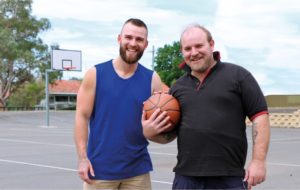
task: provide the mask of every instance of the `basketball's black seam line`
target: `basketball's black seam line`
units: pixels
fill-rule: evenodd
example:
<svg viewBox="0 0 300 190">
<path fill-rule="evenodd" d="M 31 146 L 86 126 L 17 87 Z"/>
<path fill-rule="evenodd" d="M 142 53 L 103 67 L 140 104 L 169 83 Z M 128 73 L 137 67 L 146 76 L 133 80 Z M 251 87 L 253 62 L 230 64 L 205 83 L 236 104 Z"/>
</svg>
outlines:
<svg viewBox="0 0 300 190">
<path fill-rule="evenodd" d="M 160 106 L 160 108 L 162 108 L 168 103 L 172 100 L 176 98 L 170 97 L 170 99 L 165 102 L 165 103 Z"/>
<path fill-rule="evenodd" d="M 165 111 L 178 112 L 180 112 L 180 110 L 174 109 L 165 109 L 167 110 L 163 110 Z"/>
<path fill-rule="evenodd" d="M 153 106 L 151 108 L 147 109 L 145 109 L 145 111 L 149 111 L 153 109 L 158 108 L 157 105 L 158 104 L 156 104 L 152 101 L 151 100 L 151 99 L 146 100 L 149 101 Z"/>
</svg>

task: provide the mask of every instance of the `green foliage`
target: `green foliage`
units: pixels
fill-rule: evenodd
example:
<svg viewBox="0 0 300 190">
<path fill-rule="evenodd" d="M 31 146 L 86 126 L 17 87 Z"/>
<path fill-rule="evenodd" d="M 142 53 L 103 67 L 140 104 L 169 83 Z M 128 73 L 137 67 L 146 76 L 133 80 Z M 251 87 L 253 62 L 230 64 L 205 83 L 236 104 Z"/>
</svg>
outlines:
<svg viewBox="0 0 300 190">
<path fill-rule="evenodd" d="M 24 84 L 13 93 L 9 98 L 7 104 L 8 107 L 33 107 L 38 104 L 39 104 L 42 99 L 44 98 L 45 94 L 45 86 L 43 82 L 36 82 L 28 83 L 28 82 Z"/>
<path fill-rule="evenodd" d="M 50 27 L 50 22 L 46 18 L 38 19 L 31 15 L 32 10 L 31 8 L 32 0 L 1 0 L 0 3 L 0 107 L 5 105 L 8 98 L 15 91 L 26 82 L 34 80 L 34 72 L 38 72 L 38 67 L 43 61 L 48 52 L 48 48 L 39 37 L 40 33 L 49 29 Z"/>
<path fill-rule="evenodd" d="M 40 61 L 39 66 L 38 64 L 39 71 L 43 80 L 45 81 L 45 73 L 46 69 L 51 69 L 51 51 L 59 49 L 59 45 L 55 44 L 57 45 L 52 45 L 48 52 L 45 52 L 45 54 L 41 60 Z M 48 73 L 49 79 L 49 83 L 53 83 L 57 80 L 61 80 L 62 76 L 63 76 L 63 72 L 61 71 L 53 71 L 55 72 L 50 72 Z"/>
<path fill-rule="evenodd" d="M 184 60 L 180 51 L 180 46 L 179 42 L 174 42 L 173 45 L 166 45 L 162 48 L 158 48 L 157 54 L 155 58 L 155 70 L 160 76 L 163 82 L 169 86 L 171 86 L 171 84 L 175 82 L 175 80 L 182 76 L 184 72 L 177 66 Z"/>
</svg>

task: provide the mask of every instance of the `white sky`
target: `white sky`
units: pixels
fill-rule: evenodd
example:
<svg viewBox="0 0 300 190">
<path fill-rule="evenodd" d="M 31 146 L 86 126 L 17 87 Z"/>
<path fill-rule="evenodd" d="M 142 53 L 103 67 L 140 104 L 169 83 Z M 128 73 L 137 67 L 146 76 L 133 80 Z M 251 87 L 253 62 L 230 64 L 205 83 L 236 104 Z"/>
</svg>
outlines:
<svg viewBox="0 0 300 190">
<path fill-rule="evenodd" d="M 51 29 L 42 34 L 42 39 L 49 45 L 58 43 L 61 49 L 82 50 L 82 72 L 64 72 L 64 77 L 83 77 L 87 69 L 98 63 L 115 58 L 118 54 L 117 36 L 124 22 L 129 18 L 141 18 L 149 27 L 149 45 L 140 62 L 147 67 L 151 69 L 152 57 L 152 47 L 159 48 L 179 40 L 181 32 L 188 24 L 197 23 L 205 26 L 211 31 L 216 43 L 216 50 L 220 51 L 222 60 L 240 65 L 246 68 L 255 76 L 265 95 L 274 94 L 300 94 L 300 65 L 297 57 L 300 53 L 300 0 L 209 0 L 188 0 L 182 1 L 176 0 L 60 0 L 33 0 L 33 15 L 39 18 L 48 18 L 52 25 Z"/>
</svg>

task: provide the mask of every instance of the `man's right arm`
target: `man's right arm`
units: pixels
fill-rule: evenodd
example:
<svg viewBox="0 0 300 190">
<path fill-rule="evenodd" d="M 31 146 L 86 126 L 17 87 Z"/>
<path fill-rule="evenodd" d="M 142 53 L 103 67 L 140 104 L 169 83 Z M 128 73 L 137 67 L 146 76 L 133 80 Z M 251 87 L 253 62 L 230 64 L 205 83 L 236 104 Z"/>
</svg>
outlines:
<svg viewBox="0 0 300 190">
<path fill-rule="evenodd" d="M 93 169 L 91 164 L 87 157 L 87 152 L 88 130 L 88 125 L 92 111 L 93 111 L 95 95 L 96 83 L 96 68 L 94 67 L 88 70 L 83 80 L 77 95 L 76 113 L 75 118 L 74 138 L 76 146 L 78 157 L 78 161 L 79 165 L 78 167 L 80 178 L 88 183 L 91 182 L 88 176 L 88 172 L 89 174 L 94 175 Z"/>
</svg>

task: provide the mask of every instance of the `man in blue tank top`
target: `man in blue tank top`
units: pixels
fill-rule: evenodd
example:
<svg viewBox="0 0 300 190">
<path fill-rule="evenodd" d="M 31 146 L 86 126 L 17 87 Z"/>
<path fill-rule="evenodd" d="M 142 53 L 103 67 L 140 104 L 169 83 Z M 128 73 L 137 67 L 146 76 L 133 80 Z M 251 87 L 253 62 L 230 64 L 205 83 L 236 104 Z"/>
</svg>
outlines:
<svg viewBox="0 0 300 190">
<path fill-rule="evenodd" d="M 118 42 L 120 46 L 119 57 L 97 65 L 87 71 L 77 96 L 77 105 L 74 135 L 78 157 L 78 172 L 80 177 L 84 182 L 84 189 L 151 189 L 151 184 L 149 172 L 153 169 L 150 157 L 147 149 L 148 143 L 143 134 L 141 119 L 143 103 L 150 96 L 153 91 L 162 91 L 162 83 L 159 75 L 143 66 L 137 62 L 142 56 L 148 44 L 147 38 L 148 34 L 148 30 L 146 24 L 141 20 L 132 18 L 126 21 L 118 37 Z"/>
</svg>

